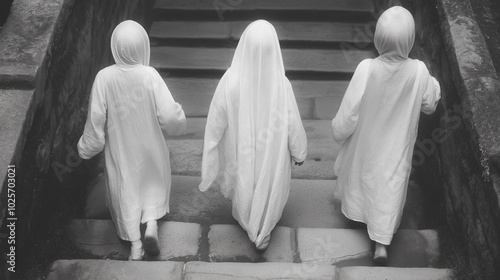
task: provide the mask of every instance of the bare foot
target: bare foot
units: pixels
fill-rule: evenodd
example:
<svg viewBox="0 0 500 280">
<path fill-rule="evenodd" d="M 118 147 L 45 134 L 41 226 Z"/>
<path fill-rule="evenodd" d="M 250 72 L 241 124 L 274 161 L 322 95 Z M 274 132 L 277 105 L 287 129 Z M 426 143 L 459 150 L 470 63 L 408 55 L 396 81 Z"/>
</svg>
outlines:
<svg viewBox="0 0 500 280">
<path fill-rule="evenodd" d="M 373 258 L 374 263 L 379 266 L 385 266 L 387 265 L 388 257 L 387 252 L 386 245 L 381 244 L 377 242 L 375 242 L 375 250 Z"/>
<path fill-rule="evenodd" d="M 152 256 L 156 256 L 160 254 L 158 235 L 158 228 L 156 223 L 148 223 L 145 233 L 144 242 L 144 248 L 147 253 Z"/>
<path fill-rule="evenodd" d="M 140 240 L 132 242 L 131 247 L 129 258 L 129 260 L 134 261 L 139 261 L 143 259 L 144 255 L 144 250 L 142 244 L 143 243 Z"/>
</svg>

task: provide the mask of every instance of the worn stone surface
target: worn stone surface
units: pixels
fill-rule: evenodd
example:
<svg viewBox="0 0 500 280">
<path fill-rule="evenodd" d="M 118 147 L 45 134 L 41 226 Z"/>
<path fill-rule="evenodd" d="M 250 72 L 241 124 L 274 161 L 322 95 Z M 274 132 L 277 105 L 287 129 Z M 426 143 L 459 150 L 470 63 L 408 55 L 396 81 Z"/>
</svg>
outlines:
<svg viewBox="0 0 500 280">
<path fill-rule="evenodd" d="M 198 259 L 199 246 L 202 229 L 199 224 L 193 223 L 171 222 L 158 222 L 158 231 L 160 247 L 160 254 L 158 259 L 163 260 L 179 259 L 186 260 Z"/>
<path fill-rule="evenodd" d="M 134 280 L 141 279 L 162 280 L 166 279 L 173 280 L 183 280 L 183 269 L 184 263 L 180 262 L 136 262 L 124 261 L 102 260 L 58 260 L 53 264 L 47 280 L 60 280 L 64 279 L 81 280 L 101 280 L 105 279 L 114 280 Z"/>
<path fill-rule="evenodd" d="M 388 249 L 389 261 L 387 266 L 396 267 L 438 267 L 440 254 L 438 233 L 434 230 L 411 230 L 399 229 L 395 235 Z"/>
<path fill-rule="evenodd" d="M 372 42 L 372 38 L 368 36 L 358 37 L 357 33 L 365 28 L 365 24 L 357 23 L 327 22 L 272 22 L 281 41 L 309 41 L 332 42 Z M 194 21 L 190 22 L 180 21 L 158 21 L 153 23 L 150 32 L 150 38 L 166 40 L 171 39 L 197 39 L 204 38 L 208 39 L 229 40 L 229 39 L 238 40 L 246 27 L 251 23 L 248 21 L 236 21 L 232 22 L 224 21 Z"/>
<path fill-rule="evenodd" d="M 340 201 L 334 198 L 334 192 L 336 185 L 335 180 L 308 180 L 292 179 L 289 198 L 278 225 L 289 227 L 327 228 L 360 228 L 361 224 L 350 222 L 340 211 Z M 217 190 L 213 189 L 203 193 L 199 191 L 198 186 L 201 180 L 199 177 L 185 176 L 172 176 L 172 184 L 170 204 L 170 212 L 164 218 L 169 220 L 207 224 L 238 224 L 232 216 L 232 206 L 231 200 L 223 197 Z M 428 229 L 427 218 L 423 213 L 425 209 L 421 187 L 410 181 L 407 197 L 400 228 L 405 229 Z M 91 219 L 110 219 L 109 211 L 105 204 L 105 186 L 103 173 L 88 186 L 87 202 L 85 208 L 85 217 Z"/>
<path fill-rule="evenodd" d="M 164 71 L 197 69 L 195 70 L 210 70 L 225 71 L 230 65 L 234 53 L 234 49 L 224 48 L 203 48 L 181 47 L 160 46 L 151 48 L 151 66 L 152 66 Z M 283 49 L 282 52 L 285 69 L 288 71 L 307 71 L 330 72 L 353 73 L 358 63 L 365 58 L 374 57 L 372 49 L 366 50 L 356 48 L 346 52 L 342 50 L 306 49 Z"/>
<path fill-rule="evenodd" d="M 334 192 L 336 185 L 336 180 L 294 180 L 290 193 L 288 201 L 284 209 L 283 214 L 279 223 L 290 227 L 333 228 L 348 228 L 353 225 L 345 217 L 342 213 L 340 207 L 340 201 L 334 198 Z"/>
<path fill-rule="evenodd" d="M 488 49 L 471 7 L 469 1 L 442 1 L 437 5 L 442 23 L 441 28 L 450 61 L 450 73 L 448 77 L 457 85 L 456 93 L 451 91 L 444 105 L 449 108 L 453 106 L 453 100 L 457 100 L 462 107 L 463 129 L 459 127 L 454 139 L 443 144 L 444 148 L 443 158 L 449 159 L 453 158 L 457 159 L 449 170 L 444 184 L 446 197 L 447 220 L 454 230 L 465 234 L 456 238 L 466 244 L 466 270 L 476 273 L 475 277 L 486 279 L 500 278 L 500 181 L 500 126 L 498 126 L 500 115 L 499 79 L 496 74 Z M 460 151 L 456 151 L 459 146 Z"/>
<path fill-rule="evenodd" d="M 256 251 L 254 244 L 250 241 L 246 231 L 245 231 L 238 225 L 212 225 L 208 236 L 209 246 L 209 257 L 211 261 L 218 261 L 227 262 L 242 261 L 251 262 L 255 261 L 278 262 L 294 262 L 295 256 L 295 241 L 294 230 L 291 228 L 277 226 L 272 232 L 269 246 L 267 250 L 263 252 Z"/>
<path fill-rule="evenodd" d="M 67 234 L 70 239 L 74 241 L 77 246 L 91 253 L 96 256 L 114 259 L 127 260 L 130 252 L 130 243 L 119 239 L 116 233 L 116 228 L 111 220 L 99 220 L 86 219 L 82 220 L 72 220 L 67 230 Z M 194 223 L 172 222 L 158 221 L 158 233 L 160 248 L 160 255 L 155 257 L 145 255 L 146 260 L 198 260 L 198 253 L 201 234 L 201 225 Z M 142 234 L 144 235 L 145 226 L 142 226 Z"/>
<path fill-rule="evenodd" d="M 363 267 L 344 267 L 339 270 L 338 279 L 341 280 L 452 280 L 452 271 L 447 269 L 423 268 L 403 268 L 381 267 Z"/>
<path fill-rule="evenodd" d="M 275 1 L 270 2 L 265 0 L 255 0 L 252 2 L 248 3 L 244 1 L 232 3 L 234 7 L 233 8 L 247 10 L 296 10 L 300 11 L 311 10 L 316 11 L 320 10 L 361 11 L 369 12 L 373 10 L 373 5 L 371 1 L 365 0 L 337 1 L 311 0 L 306 3 L 299 1 L 290 2 L 285 0 Z M 202 2 L 194 0 L 161 0 L 156 2 L 154 7 L 155 9 L 194 10 L 214 10 L 214 3 L 210 2 Z"/>
<path fill-rule="evenodd" d="M 33 95 L 33 90 L 24 91 L 18 90 L 0 90 L 0 129 L 1 133 L 0 138 L 0 166 L 0 197 L 5 203 L 7 200 L 6 182 L 7 170 L 9 164 L 14 164 L 19 161 L 20 154 L 25 142 L 25 136 L 27 129 L 31 124 L 32 116 L 29 109 Z M 6 208 L 1 208 L 0 220 L 3 220 Z"/>
<path fill-rule="evenodd" d="M 309 266 L 304 264 L 288 263 L 216 263 L 188 262 L 185 268 L 185 280 L 218 280 L 243 279 L 255 280 L 268 279 L 301 279 L 336 280 L 336 266 L 322 265 Z"/>
<path fill-rule="evenodd" d="M 297 231 L 297 236 L 298 248 L 301 260 L 306 263 L 331 264 L 341 267 L 356 265 L 373 266 L 372 257 L 373 243 L 369 238 L 365 229 L 322 229 L 300 228 Z M 429 230 L 418 231 L 414 230 L 399 230 L 395 235 L 392 243 L 388 248 L 388 266 L 397 267 L 436 267 L 439 256 L 439 242 L 436 232 Z"/>
<path fill-rule="evenodd" d="M 348 84 L 348 81 L 339 81 L 291 80 L 292 85 L 302 119 L 320 119 L 331 120 L 337 112 Z M 219 79 L 166 77 L 165 81 L 169 88 L 175 100 L 183 106 L 183 109 L 187 117 L 206 117 L 216 88 L 219 81 Z"/>
<path fill-rule="evenodd" d="M 297 228 L 297 235 L 298 249 L 301 260 L 305 263 L 328 264 L 335 264 L 340 263 L 352 265 L 371 265 L 372 252 L 371 249 L 371 243 L 365 230 L 361 229 L 357 230 L 350 229 L 302 228 Z"/>
<path fill-rule="evenodd" d="M 75 245 L 91 253 L 96 256 L 114 259 L 127 260 L 130 252 L 130 243 L 119 239 L 116 233 L 115 226 L 111 220 L 72 220 L 69 225 L 66 233 L 69 239 L 73 241 Z"/>
<path fill-rule="evenodd" d="M 0 39 L 1 43 L 0 48 L 0 87 L 4 88 L 10 86 L 25 88 L 33 88 L 35 85 L 35 77 L 38 70 L 41 66 L 46 54 L 49 49 L 53 31 L 63 4 L 65 0 L 55 0 L 49 1 L 37 0 L 33 1 L 29 0 L 19 0 L 14 2 L 11 8 L 11 13 L 0 34 Z"/>
<path fill-rule="evenodd" d="M 335 179 L 336 177 L 333 171 L 333 165 L 340 148 L 340 146 L 334 142 L 331 132 L 331 120 L 303 120 L 303 125 L 307 135 L 308 141 L 308 154 L 305 164 L 299 167 L 292 165 L 292 178 L 301 179 Z M 186 131 L 183 135 L 173 137 L 167 136 L 167 144 L 170 150 L 172 171 L 173 174 L 184 175 L 197 176 L 201 175 L 202 149 L 205 126 L 206 122 L 206 118 L 188 118 Z"/>
<path fill-rule="evenodd" d="M 458 3 L 453 1 L 448 0 L 441 2 L 438 6 L 442 20 L 444 38 L 449 51 L 448 54 L 453 60 L 464 79 L 475 77 L 492 77 L 497 75 L 493 65 L 492 61 L 481 31 L 478 25 L 471 7 L 469 1 L 463 1 Z"/>
</svg>

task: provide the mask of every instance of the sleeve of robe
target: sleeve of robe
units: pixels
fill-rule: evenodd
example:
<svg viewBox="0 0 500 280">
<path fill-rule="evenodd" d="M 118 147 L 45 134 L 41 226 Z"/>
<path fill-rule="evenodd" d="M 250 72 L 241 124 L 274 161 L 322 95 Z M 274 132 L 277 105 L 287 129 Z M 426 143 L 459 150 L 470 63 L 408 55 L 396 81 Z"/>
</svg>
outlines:
<svg viewBox="0 0 500 280">
<path fill-rule="evenodd" d="M 296 162 L 303 162 L 307 155 L 307 139 L 306 135 L 301 119 L 300 114 L 291 83 L 287 80 L 288 84 L 287 86 L 289 97 L 289 114 L 288 143 L 292 158 Z"/>
<path fill-rule="evenodd" d="M 202 164 L 202 180 L 199 186 L 200 191 L 206 191 L 211 187 L 219 172 L 220 164 L 218 145 L 221 140 L 228 125 L 226 110 L 225 92 L 226 84 L 226 74 L 221 79 L 216 90 L 209 109 L 205 131 Z"/>
<path fill-rule="evenodd" d="M 98 73 L 95 79 L 92 87 L 87 116 L 87 120 L 85 125 L 84 132 L 77 145 L 79 156 L 84 159 L 89 159 L 91 158 L 103 150 L 105 143 L 105 130 L 107 106 L 106 101 L 101 83 L 100 73 Z"/>
<path fill-rule="evenodd" d="M 359 114 L 359 108 L 361 100 L 365 90 L 370 63 L 372 59 L 365 59 L 358 65 L 346 91 L 338 111 L 335 117 L 332 121 L 333 136 L 335 141 L 340 144 L 344 143 L 351 135 L 355 130 L 357 125 Z"/>
<path fill-rule="evenodd" d="M 156 106 L 158 120 L 162 129 L 170 135 L 178 135 L 182 134 L 185 130 L 186 126 L 186 117 L 181 105 L 174 100 L 171 93 L 163 79 L 158 72 L 154 69 L 152 69 L 154 82 L 156 86 L 154 86 L 154 95 Z"/>
<path fill-rule="evenodd" d="M 422 98 L 422 102 L 421 111 L 426 114 L 430 114 L 435 111 L 439 100 L 441 96 L 441 92 L 439 82 L 433 77 L 429 73 L 427 68 L 423 62 L 420 62 L 423 69 L 423 82 L 424 92 Z"/>
</svg>

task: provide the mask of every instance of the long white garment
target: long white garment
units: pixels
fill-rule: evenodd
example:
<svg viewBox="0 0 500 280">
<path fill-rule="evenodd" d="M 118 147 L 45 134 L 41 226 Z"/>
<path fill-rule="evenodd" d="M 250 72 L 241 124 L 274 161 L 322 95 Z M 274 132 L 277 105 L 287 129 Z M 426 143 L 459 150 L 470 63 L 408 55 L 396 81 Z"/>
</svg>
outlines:
<svg viewBox="0 0 500 280">
<path fill-rule="evenodd" d="M 292 157 L 297 162 L 304 162 L 307 151 L 307 140 L 291 85 L 285 74 L 278 38 L 274 27 L 267 21 L 260 20 L 252 23 L 245 30 L 236 49 L 232 63 L 220 81 L 211 104 L 206 125 L 202 167 L 202 181 L 199 187 L 202 192 L 214 185 L 218 185 L 222 193 L 233 200 L 233 216 L 248 233 L 250 240 L 259 246 L 270 233 L 280 218 L 288 198 L 290 187 Z"/>
<path fill-rule="evenodd" d="M 407 10 L 401 7 L 393 7 L 384 12 L 378 21 L 374 38 L 379 57 L 362 61 L 358 66 L 349 85 L 337 114 L 332 123 L 333 133 L 335 141 L 342 145 L 334 167 L 334 172 L 338 176 L 336 194 L 342 199 L 342 211 L 350 219 L 366 223 L 370 238 L 382 244 L 389 245 L 395 232 L 399 226 L 405 202 L 414 145 L 416 140 L 420 111 L 429 114 L 434 111 L 440 98 L 440 85 L 429 73 L 423 62 L 407 58 L 413 45 L 415 32 L 413 17 Z"/>
<path fill-rule="evenodd" d="M 169 202 L 171 179 L 169 152 L 162 134 L 162 129 L 171 134 L 181 133 L 185 128 L 185 116 L 181 106 L 175 101 L 159 73 L 153 68 L 149 67 L 149 40 L 146 32 L 137 22 L 126 21 L 119 24 L 114 31 L 111 40 L 112 53 L 116 64 L 103 69 L 97 74 L 92 88 L 87 119 L 83 135 L 78 144 L 78 151 L 82 158 L 89 159 L 104 149 L 105 154 L 106 201 L 120 238 L 129 241 L 139 240 L 141 236 L 139 227 L 141 223 L 162 218 L 169 210 Z"/>
</svg>

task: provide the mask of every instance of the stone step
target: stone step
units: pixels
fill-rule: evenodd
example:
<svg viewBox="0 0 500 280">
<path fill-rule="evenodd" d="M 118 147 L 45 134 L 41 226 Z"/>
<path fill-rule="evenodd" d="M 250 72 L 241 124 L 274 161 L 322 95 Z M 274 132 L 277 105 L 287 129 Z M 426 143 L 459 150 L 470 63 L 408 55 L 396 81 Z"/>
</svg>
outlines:
<svg viewBox="0 0 500 280">
<path fill-rule="evenodd" d="M 308 139 L 308 155 L 304 164 L 299 167 L 292 165 L 292 178 L 297 179 L 335 179 L 333 172 L 333 165 L 339 151 L 340 146 L 333 141 L 333 136 L 331 136 L 331 121 L 323 120 L 302 120 Z M 201 176 L 201 170 L 203 142 L 206 118 L 188 118 L 186 130 L 183 135 L 174 137 L 166 136 L 166 139 L 170 152 L 172 175 L 178 175 Z M 100 162 L 98 170 L 103 170 L 104 166 L 102 154 L 97 162 Z"/>
<path fill-rule="evenodd" d="M 351 266 L 355 265 L 368 266 L 373 265 L 372 260 L 373 243 L 369 238 L 365 229 L 330 229 L 298 228 L 296 232 L 298 243 L 298 252 L 303 263 L 318 264 L 334 264 L 338 266 Z M 411 230 L 399 229 L 394 236 L 391 244 L 388 248 L 388 266 L 393 267 L 437 267 L 439 258 L 439 239 L 436 231 L 432 230 Z"/>
<path fill-rule="evenodd" d="M 166 279 L 173 280 L 183 280 L 183 273 L 184 263 L 180 262 L 136 262 L 126 261 L 104 260 L 91 259 L 89 260 L 59 260 L 53 263 L 46 280 L 136 280 L 142 279 L 155 280 L 162 280 Z"/>
<path fill-rule="evenodd" d="M 370 58 L 375 56 L 373 50 L 353 48 L 351 49 L 283 49 L 282 52 L 284 62 L 284 66 L 287 72 L 317 72 L 350 74 L 353 73 L 359 62 L 366 58 Z M 161 71 L 173 72 L 179 70 L 226 71 L 230 66 L 235 48 L 221 48 L 189 47 L 157 46 L 151 48 L 151 65 Z"/>
<path fill-rule="evenodd" d="M 304 180 L 292 179 L 289 197 L 278 225 L 296 228 L 300 227 L 315 228 L 362 228 L 362 224 L 352 222 L 345 218 L 340 209 L 340 201 L 334 197 L 336 182 L 332 180 Z M 232 215 L 232 204 L 230 199 L 224 198 L 217 190 L 210 190 L 203 193 L 198 190 L 198 186 L 201 180 L 199 177 L 183 176 L 173 176 L 170 203 L 170 212 L 163 219 L 182 222 L 199 223 L 204 225 L 219 224 L 237 224 Z M 423 214 L 425 205 L 421 188 L 417 185 L 411 182 L 408 189 L 407 197 L 400 228 L 405 229 L 424 229 L 429 227 Z M 105 203 L 105 186 L 104 177 L 102 173 L 91 185 L 87 186 L 87 201 L 85 209 L 85 217 L 92 219 L 110 219 L 110 215 Z"/>
<path fill-rule="evenodd" d="M 333 80 L 328 81 L 316 80 L 291 80 L 292 85 L 302 119 L 323 119 L 330 120 L 334 118 L 342 101 L 343 96 L 348 86 L 349 82 L 340 80 L 341 81 Z M 202 78 L 190 78 L 166 77 L 165 81 L 169 88 L 175 100 L 183 106 L 186 116 L 191 117 L 206 117 L 208 113 L 211 101 L 219 81 L 218 79 Z"/>
<path fill-rule="evenodd" d="M 301 22 L 279 21 L 271 21 L 277 32 L 280 41 L 301 41 L 331 43 L 344 42 L 360 44 L 373 42 L 373 38 L 369 34 L 373 34 L 367 30 L 367 24 L 359 23 L 329 22 Z M 248 21 L 234 21 L 230 22 L 226 21 L 157 21 L 152 24 L 149 34 L 152 40 L 163 41 L 183 39 L 191 39 L 234 40 L 238 40 L 246 27 L 251 23 Z"/>
<path fill-rule="evenodd" d="M 424 268 L 405 268 L 383 267 L 366 267 L 360 266 L 358 267 L 346 267 L 339 269 L 339 273 L 337 275 L 337 279 L 342 280 L 450 280 L 454 279 L 452 269 Z"/>
<path fill-rule="evenodd" d="M 365 229 L 301 228 L 295 228 L 277 226 L 271 234 L 271 239 L 268 249 L 263 252 L 256 251 L 247 234 L 239 225 L 217 224 L 205 227 L 208 233 L 206 238 L 202 233 L 202 226 L 196 223 L 166 222 L 159 221 L 160 256 L 156 257 L 146 256 L 146 260 L 153 261 L 173 260 L 178 261 L 193 261 L 200 260 L 214 262 L 266 262 L 303 263 L 311 266 L 318 265 L 334 265 L 341 267 L 357 265 L 368 266 L 373 266 L 372 257 L 372 243 L 369 239 Z M 388 251 L 389 256 L 388 265 L 394 267 L 436 267 L 439 256 L 439 242 L 437 234 L 434 230 L 398 230 Z M 122 241 L 117 237 L 114 225 L 110 220 L 72 220 L 66 233 L 79 247 L 98 257 L 109 259 L 126 259 L 129 253 L 129 243 Z"/>
<path fill-rule="evenodd" d="M 333 139 L 331 128 L 331 121 L 327 120 L 303 120 L 302 122 L 308 138 L 308 154 L 304 165 L 299 167 L 292 165 L 292 178 L 299 179 L 335 179 L 333 168 L 334 162 L 338 154 L 340 147 Z M 167 144 L 170 150 L 171 160 L 172 174 L 182 175 L 201 176 L 201 169 L 203 146 L 203 140 L 206 122 L 206 118 L 187 118 L 187 128 L 183 136 L 171 137 L 167 137 Z"/>
<path fill-rule="evenodd" d="M 251 280 L 274 279 L 304 279 L 359 280 L 451 280 L 453 273 L 448 269 L 422 268 L 363 267 L 348 267 L 340 268 L 330 265 L 311 265 L 295 263 L 212 263 L 192 261 L 187 263 L 166 261 L 158 262 L 132 262 L 109 260 L 57 260 L 53 265 L 46 280 L 88 280 L 117 279 L 124 280 L 141 279 L 198 280 L 229 280 L 242 278 Z"/>
<path fill-rule="evenodd" d="M 69 238 L 80 248 L 90 252 L 94 255 L 108 259 L 127 260 L 130 252 L 130 243 L 119 239 L 117 235 L 114 223 L 110 220 L 101 220 L 83 219 L 81 220 L 72 220 L 69 225 L 66 233 Z M 160 221 L 158 224 L 158 232 L 160 244 L 160 255 L 155 257 L 146 255 L 146 260 L 178 260 L 187 261 L 200 259 L 199 248 L 199 244 L 202 229 L 200 225 L 196 223 L 188 223 L 169 221 L 170 222 Z M 141 226 L 142 235 L 144 235 L 144 226 Z"/>
<path fill-rule="evenodd" d="M 240 0 L 232 1 L 227 1 L 223 0 L 219 1 L 207 0 L 156 0 L 155 4 L 153 8 L 161 10 L 199 10 L 214 11 L 214 9 L 226 7 L 228 9 L 248 10 L 250 11 L 255 10 L 260 11 L 267 10 L 290 11 L 355 11 L 371 13 L 374 8 L 372 1 L 368 0 L 317 0 L 301 1 L 279 0 L 267 1 L 269 0 L 260 0 L 244 1 Z"/>
<path fill-rule="evenodd" d="M 336 279 L 336 267 L 329 265 L 319 265 L 310 270 L 301 264 L 293 263 L 219 263 L 194 262 L 188 262 L 185 268 L 185 280 L 225 280 L 242 279 L 253 280 L 276 279 L 304 279 L 317 280 Z"/>
</svg>

